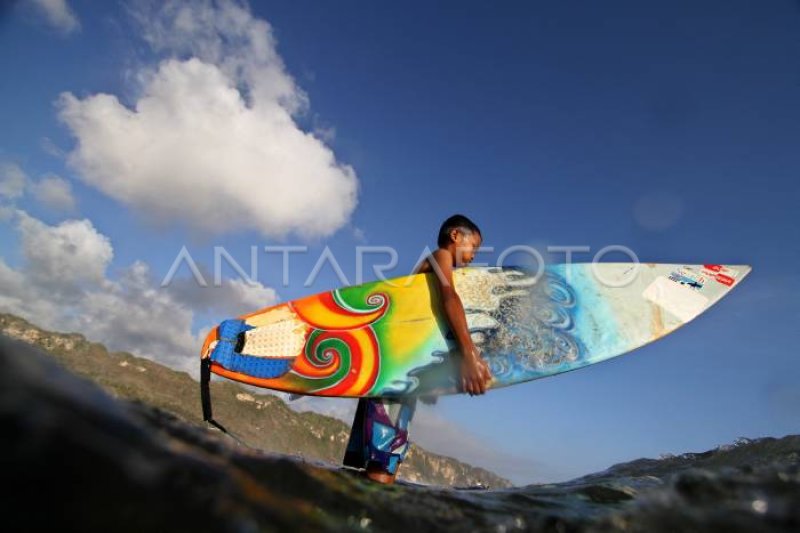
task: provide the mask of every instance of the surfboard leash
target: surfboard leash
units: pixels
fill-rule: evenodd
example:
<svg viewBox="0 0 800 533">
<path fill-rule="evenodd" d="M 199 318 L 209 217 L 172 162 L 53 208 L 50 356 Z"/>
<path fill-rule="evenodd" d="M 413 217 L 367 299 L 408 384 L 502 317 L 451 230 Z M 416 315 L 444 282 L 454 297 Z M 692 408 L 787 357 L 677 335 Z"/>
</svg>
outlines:
<svg viewBox="0 0 800 533">
<path fill-rule="evenodd" d="M 244 446 L 255 450 L 256 448 L 246 443 L 240 438 L 226 429 L 223 425 L 216 421 L 213 417 L 210 389 L 210 383 L 211 373 L 210 366 L 211 362 L 210 358 L 202 358 L 201 363 L 200 390 L 201 394 L 201 400 L 204 422 L 218 429 L 235 440 L 235 441 Z"/>
</svg>

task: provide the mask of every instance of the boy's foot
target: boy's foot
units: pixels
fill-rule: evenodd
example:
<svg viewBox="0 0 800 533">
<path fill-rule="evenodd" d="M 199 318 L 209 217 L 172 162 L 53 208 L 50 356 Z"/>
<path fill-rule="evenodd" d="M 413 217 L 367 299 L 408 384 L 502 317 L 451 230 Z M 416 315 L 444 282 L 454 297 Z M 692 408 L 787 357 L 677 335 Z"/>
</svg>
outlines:
<svg viewBox="0 0 800 533">
<path fill-rule="evenodd" d="M 370 467 L 366 470 L 365 476 L 370 480 L 384 484 L 393 484 L 395 480 L 396 474 L 391 474 L 384 471 L 378 468 Z"/>
</svg>

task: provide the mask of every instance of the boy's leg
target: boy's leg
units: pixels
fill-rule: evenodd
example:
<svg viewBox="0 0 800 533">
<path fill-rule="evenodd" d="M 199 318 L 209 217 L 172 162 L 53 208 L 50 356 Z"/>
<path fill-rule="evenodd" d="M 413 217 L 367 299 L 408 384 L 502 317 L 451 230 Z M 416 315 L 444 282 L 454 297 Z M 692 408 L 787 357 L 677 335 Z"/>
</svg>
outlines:
<svg viewBox="0 0 800 533">
<path fill-rule="evenodd" d="M 343 461 L 343 465 L 358 468 L 365 468 L 367 460 L 365 444 L 366 426 L 365 416 L 368 400 L 360 397 L 357 407 Z"/>
<path fill-rule="evenodd" d="M 363 398 L 359 400 L 343 462 L 347 466 L 366 469 L 369 477 L 377 481 L 388 483 L 393 481 L 399 465 L 405 457 L 409 449 L 408 434 L 408 427 L 415 411 L 416 403 L 415 396 L 401 399 Z"/>
<path fill-rule="evenodd" d="M 400 464 L 404 459 L 409 449 L 408 432 L 408 426 L 414 414 L 416 405 L 416 397 L 398 399 L 374 399 L 367 402 L 365 414 L 366 430 L 366 464 L 367 474 L 370 478 L 380 482 L 389 483 L 393 482 Z"/>
</svg>

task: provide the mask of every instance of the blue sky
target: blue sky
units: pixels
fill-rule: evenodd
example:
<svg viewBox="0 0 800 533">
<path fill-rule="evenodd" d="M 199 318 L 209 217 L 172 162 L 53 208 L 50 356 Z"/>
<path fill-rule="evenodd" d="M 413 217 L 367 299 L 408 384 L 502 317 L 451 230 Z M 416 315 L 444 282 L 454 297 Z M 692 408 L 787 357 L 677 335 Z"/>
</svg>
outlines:
<svg viewBox="0 0 800 533">
<path fill-rule="evenodd" d="M 0 161 L 3 171 L 0 193 L 0 306 L 49 327 L 84 330 L 89 336 L 187 369 L 195 366 L 194 342 L 205 327 L 260 301 L 289 299 L 339 286 L 332 269 L 324 269 L 312 287 L 302 286 L 322 248 L 329 246 L 351 281 L 355 279 L 355 245 L 391 246 L 400 253 L 396 276 L 411 270 L 425 245 L 433 247 L 439 223 L 453 212 L 464 212 L 481 226 L 486 246 L 536 245 L 628 246 L 647 262 L 752 264 L 753 274 L 718 306 L 680 331 L 631 355 L 566 375 L 493 392 L 481 398 L 447 397 L 421 415 L 419 443 L 494 468 L 519 483 L 570 478 L 638 457 L 706 449 L 735 439 L 798 432 L 800 363 L 797 353 L 800 284 L 796 275 L 800 155 L 800 41 L 796 38 L 800 12 L 794 2 L 603 2 L 473 2 L 380 4 L 365 2 L 255 2 L 232 11 L 229 4 L 196 4 L 198 32 L 159 32 L 175 22 L 152 1 L 123 5 L 72 0 L 53 13 L 30 0 L 0 12 Z M 313 254 L 292 256 L 288 286 L 282 286 L 278 257 L 258 254 L 258 286 L 253 291 L 231 282 L 209 294 L 189 287 L 159 292 L 159 284 L 183 245 L 204 268 L 213 268 L 213 246 L 222 245 L 245 266 L 251 245 L 310 245 Z M 242 37 L 269 29 L 275 38 L 262 48 Z M 227 11 L 240 14 L 241 32 L 220 21 Z M 157 144 L 177 133 L 176 149 L 159 152 Z M 230 104 L 223 79 L 244 103 Z M 183 330 L 153 334 L 154 322 Z M 98 94 L 117 99 L 117 106 L 101 107 Z M 172 108 L 198 97 L 195 111 Z M 138 108 L 149 97 L 157 106 Z"/>
</svg>

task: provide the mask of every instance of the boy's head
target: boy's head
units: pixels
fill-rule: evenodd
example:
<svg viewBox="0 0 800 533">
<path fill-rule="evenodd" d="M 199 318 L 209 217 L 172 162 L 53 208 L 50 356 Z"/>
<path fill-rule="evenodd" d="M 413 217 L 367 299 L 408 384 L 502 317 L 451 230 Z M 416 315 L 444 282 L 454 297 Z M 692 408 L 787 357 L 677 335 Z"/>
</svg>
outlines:
<svg viewBox="0 0 800 533">
<path fill-rule="evenodd" d="M 454 254 L 457 265 L 469 264 L 473 261 L 476 251 L 480 247 L 482 240 L 481 232 L 477 225 L 465 216 L 457 214 L 446 219 L 440 228 L 437 245 L 441 248 L 449 248 Z"/>
</svg>

